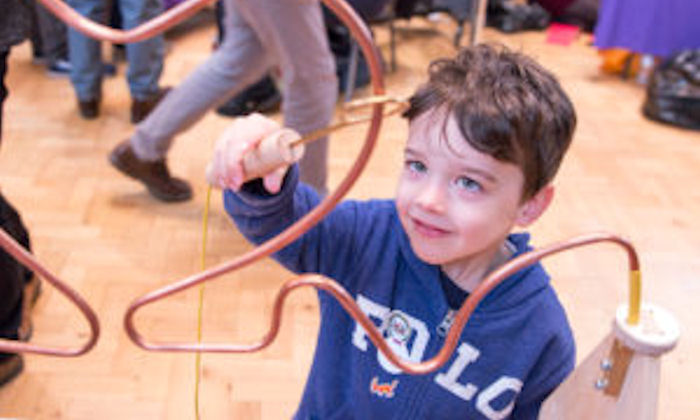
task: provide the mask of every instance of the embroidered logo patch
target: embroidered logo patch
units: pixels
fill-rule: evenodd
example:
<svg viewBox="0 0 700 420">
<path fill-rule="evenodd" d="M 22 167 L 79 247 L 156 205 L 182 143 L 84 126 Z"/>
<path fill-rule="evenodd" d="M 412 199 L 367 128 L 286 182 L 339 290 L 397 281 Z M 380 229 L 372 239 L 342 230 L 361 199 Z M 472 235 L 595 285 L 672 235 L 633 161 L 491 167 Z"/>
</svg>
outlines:
<svg viewBox="0 0 700 420">
<path fill-rule="evenodd" d="M 399 311 L 391 311 L 385 322 L 385 328 L 386 336 L 397 344 L 401 345 L 405 345 L 411 337 L 412 329 L 406 317 Z"/>
<path fill-rule="evenodd" d="M 370 392 L 381 397 L 388 398 L 393 398 L 395 390 L 399 382 L 398 380 L 394 380 L 389 383 L 380 383 L 376 375 L 372 380 L 370 384 Z"/>
</svg>

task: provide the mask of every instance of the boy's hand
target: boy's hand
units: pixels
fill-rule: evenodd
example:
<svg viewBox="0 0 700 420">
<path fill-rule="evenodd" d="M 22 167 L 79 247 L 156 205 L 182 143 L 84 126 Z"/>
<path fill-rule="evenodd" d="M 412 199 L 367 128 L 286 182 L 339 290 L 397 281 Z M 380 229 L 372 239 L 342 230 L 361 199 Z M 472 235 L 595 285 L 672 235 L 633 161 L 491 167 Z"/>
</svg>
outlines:
<svg viewBox="0 0 700 420">
<path fill-rule="evenodd" d="M 281 161 L 272 168 L 263 170 L 255 176 L 247 171 L 255 171 L 256 169 L 245 167 L 244 162 L 251 162 L 247 158 L 255 151 L 263 140 L 272 136 L 284 135 L 298 138 L 298 134 L 286 129 L 282 129 L 278 123 L 259 114 L 255 113 L 245 117 L 237 119 L 222 133 L 216 145 L 213 159 L 207 169 L 207 179 L 211 184 L 220 188 L 229 188 L 238 191 L 245 182 L 258 176 L 262 177 L 264 186 L 271 194 L 279 192 L 285 174 L 289 166 L 289 162 Z M 283 154 L 285 150 L 276 150 L 273 146 L 271 152 Z M 281 144 L 279 141 L 274 144 Z"/>
</svg>

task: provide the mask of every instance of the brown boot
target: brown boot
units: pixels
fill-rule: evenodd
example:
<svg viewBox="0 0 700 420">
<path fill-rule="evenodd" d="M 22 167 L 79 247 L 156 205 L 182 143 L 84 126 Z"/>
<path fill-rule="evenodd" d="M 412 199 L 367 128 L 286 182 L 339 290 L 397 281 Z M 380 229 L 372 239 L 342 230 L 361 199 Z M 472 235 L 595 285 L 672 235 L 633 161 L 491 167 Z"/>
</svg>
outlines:
<svg viewBox="0 0 700 420">
<path fill-rule="evenodd" d="M 192 196 L 192 189 L 186 181 L 171 176 L 169 172 L 164 159 L 153 161 L 147 161 L 139 159 L 135 154 L 128 140 L 119 144 L 109 155 L 109 160 L 114 167 L 126 175 L 135 179 L 143 183 L 147 188 L 150 194 L 161 201 L 170 202 L 177 202 L 189 200 Z"/>
<path fill-rule="evenodd" d="M 146 118 L 150 112 L 154 109 L 160 100 L 170 91 L 171 87 L 166 87 L 164 88 L 160 88 L 159 91 L 150 98 L 145 100 L 132 100 L 131 111 L 131 122 L 135 124 Z"/>
<path fill-rule="evenodd" d="M 24 365 L 23 360 L 21 356 L 17 354 L 13 354 L 6 357 L 0 358 L 0 387 L 6 384 L 18 376 L 22 372 Z"/>
</svg>

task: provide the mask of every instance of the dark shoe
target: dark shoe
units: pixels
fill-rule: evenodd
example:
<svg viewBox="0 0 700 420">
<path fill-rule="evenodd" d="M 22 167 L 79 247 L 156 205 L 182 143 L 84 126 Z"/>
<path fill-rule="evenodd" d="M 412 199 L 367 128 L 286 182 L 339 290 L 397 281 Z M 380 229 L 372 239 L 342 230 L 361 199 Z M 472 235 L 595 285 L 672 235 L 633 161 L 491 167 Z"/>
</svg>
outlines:
<svg viewBox="0 0 700 420">
<path fill-rule="evenodd" d="M 177 202 L 189 200 L 192 196 L 192 189 L 186 181 L 171 176 L 169 172 L 164 159 L 156 161 L 145 161 L 138 158 L 131 147 L 128 140 L 121 143 L 110 153 L 109 158 L 112 165 L 124 174 L 141 182 L 146 186 L 150 194 L 162 201 L 169 202 Z"/>
<path fill-rule="evenodd" d="M 78 100 L 78 106 L 80 114 L 84 119 L 95 119 L 99 114 L 99 109 L 100 99 L 92 99 L 84 101 Z"/>
<path fill-rule="evenodd" d="M 264 113 L 278 111 L 282 99 L 280 93 L 273 80 L 270 76 L 267 76 L 249 87 L 219 107 L 216 111 L 220 115 L 233 117 L 238 116 L 244 116 L 254 112 Z"/>
<path fill-rule="evenodd" d="M 22 372 L 24 365 L 21 355 L 13 354 L 6 357 L 0 358 L 0 387 L 8 383 L 15 378 Z"/>
<path fill-rule="evenodd" d="M 162 88 L 154 95 L 150 98 L 145 100 L 132 100 L 131 113 L 131 123 L 137 123 L 141 121 L 147 117 L 149 113 L 153 110 L 161 99 L 170 91 L 170 87 L 165 87 L 167 88 Z"/>
<path fill-rule="evenodd" d="M 72 64 L 67 60 L 63 59 L 59 59 L 50 63 L 47 67 L 47 74 L 52 77 L 60 78 L 65 77 L 69 77 L 72 69 Z M 115 76 L 117 71 L 116 66 L 110 63 L 102 63 L 102 75 L 104 76 L 111 77 Z"/>
</svg>

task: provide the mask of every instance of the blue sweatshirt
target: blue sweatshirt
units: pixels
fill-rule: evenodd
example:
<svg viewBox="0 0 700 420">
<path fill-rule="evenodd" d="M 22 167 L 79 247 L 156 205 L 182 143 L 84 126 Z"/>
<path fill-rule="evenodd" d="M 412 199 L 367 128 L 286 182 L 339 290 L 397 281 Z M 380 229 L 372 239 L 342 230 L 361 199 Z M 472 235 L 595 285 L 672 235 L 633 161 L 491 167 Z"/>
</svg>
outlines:
<svg viewBox="0 0 700 420">
<path fill-rule="evenodd" d="M 426 375 L 408 375 L 390 363 L 373 345 L 364 331 L 327 292 L 319 291 L 321 322 L 313 363 L 295 419 L 536 419 L 543 399 L 573 370 L 575 359 L 574 341 L 565 313 L 541 265 L 537 264 L 520 271 L 504 281 L 484 298 L 471 317 L 450 360 L 438 370 Z M 448 306 L 440 281 L 441 267 L 424 263 L 413 252 L 392 200 L 374 200 L 364 202 L 344 201 L 319 224 L 274 256 L 282 264 L 295 273 L 320 273 L 339 282 L 380 330 L 391 348 L 405 359 L 418 362 L 433 358 L 442 347 L 454 313 Z M 270 196 L 250 183 L 239 193 L 224 191 L 224 206 L 243 234 L 251 241 L 260 243 L 276 235 L 304 215 L 321 201 L 312 188 L 298 182 L 298 168 L 292 167 L 279 194 Z M 508 237 L 516 256 L 529 250 L 527 233 Z"/>
</svg>

